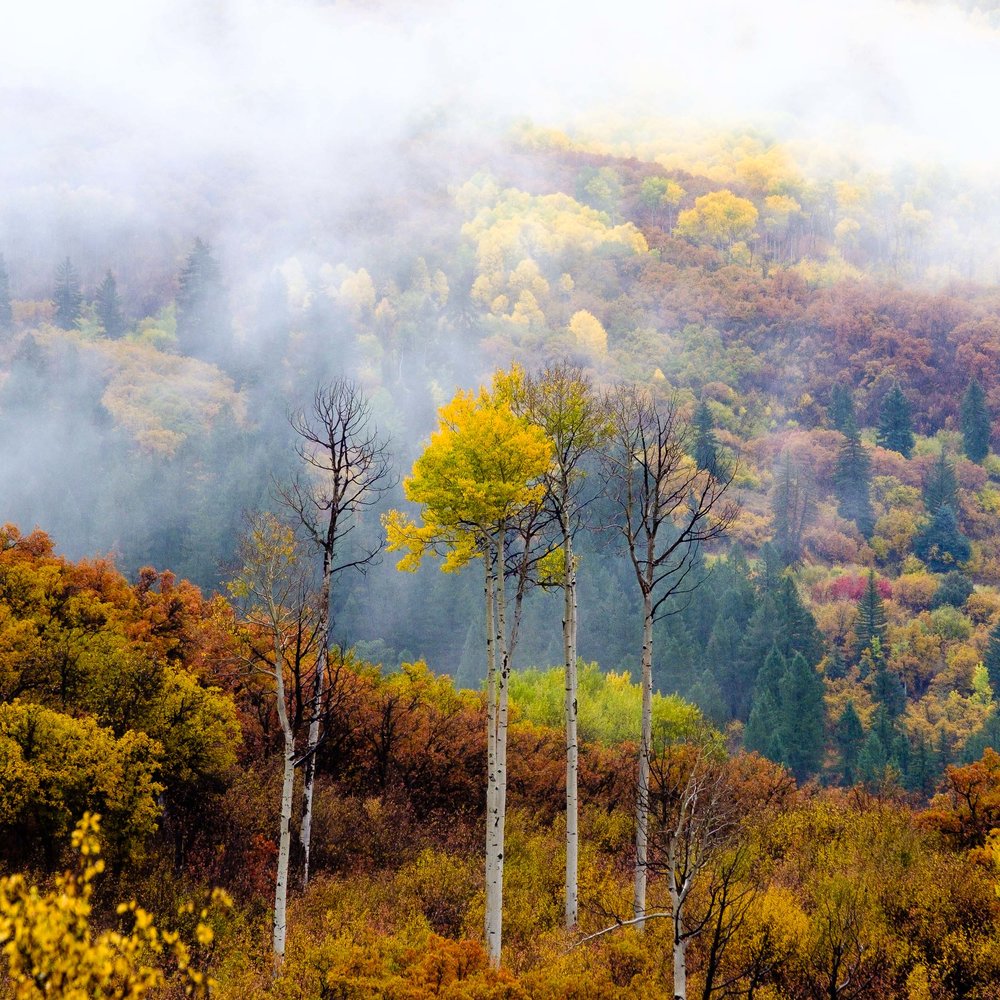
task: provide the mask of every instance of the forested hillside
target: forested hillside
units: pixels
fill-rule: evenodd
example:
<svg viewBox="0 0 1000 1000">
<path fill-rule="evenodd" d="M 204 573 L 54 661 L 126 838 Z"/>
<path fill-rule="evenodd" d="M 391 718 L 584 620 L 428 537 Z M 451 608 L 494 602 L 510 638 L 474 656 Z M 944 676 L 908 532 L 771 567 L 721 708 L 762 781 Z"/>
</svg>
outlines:
<svg viewBox="0 0 1000 1000">
<path fill-rule="evenodd" d="M 481 27 L 457 5 L 288 3 L 280 16 L 258 3 L 185 5 L 184 30 L 137 13 L 113 26 L 144 55 L 144 70 L 122 87 L 107 11 L 44 26 L 51 60 L 0 50 L 5 132 L 20 137 L 0 174 L 0 997 L 447 998 L 1000 998 L 1000 224 L 994 171 L 959 129 L 979 91 L 945 107 L 912 80 L 908 60 L 934 48 L 928 80 L 992 78 L 997 14 L 984 4 L 876 4 L 862 42 L 847 7 L 826 12 L 829 38 L 804 40 L 802 12 L 678 20 L 667 55 L 658 16 L 549 24 Z M 70 72 L 84 49 L 95 79 L 72 93 L 40 70 L 58 55 Z M 709 114 L 713 88 L 765 102 L 768 114 Z M 686 72 L 687 114 L 650 85 L 648 78 Z M 778 99 L 764 65 L 786 61 L 795 85 Z M 838 130 L 874 94 L 882 112 Z M 596 60 L 565 72 L 566 47 Z"/>
</svg>

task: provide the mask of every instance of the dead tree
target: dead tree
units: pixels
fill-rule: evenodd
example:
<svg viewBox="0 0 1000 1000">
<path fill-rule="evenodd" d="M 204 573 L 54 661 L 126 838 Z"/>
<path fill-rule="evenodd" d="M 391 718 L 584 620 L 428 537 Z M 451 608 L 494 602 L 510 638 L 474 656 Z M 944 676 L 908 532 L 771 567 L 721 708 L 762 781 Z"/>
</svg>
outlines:
<svg viewBox="0 0 1000 1000">
<path fill-rule="evenodd" d="M 642 711 L 636 795 L 636 853 L 634 887 L 634 919 L 641 931 L 646 904 L 650 754 L 652 750 L 652 700 L 653 624 L 669 611 L 669 599 L 693 592 L 702 580 L 693 571 L 700 546 L 720 536 L 738 515 L 738 505 L 726 497 L 734 472 L 718 462 L 712 470 L 700 469 L 691 456 L 693 436 L 690 426 L 681 419 L 674 401 L 659 402 L 641 387 L 622 385 L 611 391 L 607 401 L 610 425 L 609 445 L 602 456 L 604 493 L 618 511 L 614 525 L 622 534 L 644 605 L 641 656 Z"/>
<path fill-rule="evenodd" d="M 328 679 L 332 631 L 330 604 L 334 578 L 349 569 L 364 571 L 383 549 L 381 532 L 368 547 L 352 548 L 346 542 L 365 512 L 396 484 L 386 438 L 379 434 L 372 415 L 371 405 L 361 388 L 351 379 L 338 378 L 316 390 L 310 407 L 291 413 L 288 420 L 299 439 L 295 448 L 304 468 L 289 485 L 277 487 L 281 501 L 295 514 L 322 560 L 320 583 L 321 654 L 312 696 L 308 737 L 303 760 L 305 765 L 303 817 L 300 834 L 303 856 L 303 886 L 308 885 L 309 873 L 312 809 L 317 749 L 319 745 L 325 685 Z"/>
</svg>

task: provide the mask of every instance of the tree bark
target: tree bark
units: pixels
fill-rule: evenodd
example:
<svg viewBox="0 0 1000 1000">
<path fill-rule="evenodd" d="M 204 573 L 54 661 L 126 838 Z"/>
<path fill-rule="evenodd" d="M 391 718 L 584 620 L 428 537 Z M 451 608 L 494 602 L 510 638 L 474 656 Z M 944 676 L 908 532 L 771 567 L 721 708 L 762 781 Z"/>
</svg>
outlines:
<svg viewBox="0 0 1000 1000">
<path fill-rule="evenodd" d="M 279 844 L 275 890 L 273 934 L 273 973 L 276 977 L 283 962 L 286 938 L 286 919 L 291 833 L 290 828 L 292 809 L 295 766 L 295 750 L 293 737 L 289 729 L 285 734 L 285 743 L 283 757 L 283 774 Z"/>
<path fill-rule="evenodd" d="M 500 958 L 502 890 L 497 863 L 497 837 L 499 826 L 498 726 L 498 712 L 496 654 L 497 632 L 495 618 L 497 587 L 494 553 L 491 540 L 484 552 L 486 612 L 487 654 L 487 743 L 488 758 L 486 834 L 486 893 L 485 936 L 491 963 L 498 967 Z"/>
<path fill-rule="evenodd" d="M 506 641 L 505 582 L 504 578 L 505 556 L 504 527 L 498 532 L 496 586 L 496 618 L 497 644 L 499 652 L 499 668 L 497 672 L 496 783 L 496 821 L 494 835 L 494 875 L 496 883 L 495 898 L 496 911 L 494 926 L 495 932 L 489 948 L 490 960 L 494 967 L 499 967 L 501 959 L 503 888 L 506 808 L 508 703 L 510 660 L 510 650 Z"/>
<path fill-rule="evenodd" d="M 329 547 L 324 550 L 322 584 L 320 598 L 320 619 L 318 628 L 321 645 L 320 654 L 317 659 L 316 672 L 307 740 L 303 787 L 303 815 L 300 830 L 300 841 L 303 856 L 302 879 L 303 890 L 308 887 L 310 874 L 311 840 L 311 831 L 316 763 L 316 758 L 320 737 L 320 721 L 322 713 L 325 681 L 328 668 L 331 630 L 329 606 L 333 566 L 332 561 L 333 554 Z"/>
<path fill-rule="evenodd" d="M 280 639 L 276 631 L 274 638 L 274 667 L 276 710 L 284 738 L 282 796 L 281 801 L 279 843 L 276 878 L 272 950 L 273 954 L 273 973 L 277 976 L 283 962 L 286 939 L 286 920 L 291 834 L 290 828 L 292 811 L 295 767 L 295 738 L 286 707 L 284 677 L 284 655 Z M 278 611 L 272 602 L 271 609 L 272 620 L 278 621 Z"/>
<path fill-rule="evenodd" d="M 640 921 L 635 925 L 641 933 L 644 929 L 642 918 L 646 909 L 646 899 L 648 843 L 650 758 L 652 741 L 652 672 L 653 610 L 651 593 L 646 589 L 643 596 L 643 636 L 641 658 L 642 711 L 638 763 L 636 810 L 636 860 L 634 884 L 634 916 Z"/>
<path fill-rule="evenodd" d="M 578 924 L 578 859 L 579 841 L 578 818 L 578 747 L 577 726 L 578 704 L 577 682 L 576 623 L 576 577 L 572 547 L 572 536 L 565 512 L 562 517 L 562 526 L 564 553 L 564 621 L 565 697 L 566 776 L 566 862 L 565 885 L 565 922 L 567 930 L 571 930 Z"/>
</svg>

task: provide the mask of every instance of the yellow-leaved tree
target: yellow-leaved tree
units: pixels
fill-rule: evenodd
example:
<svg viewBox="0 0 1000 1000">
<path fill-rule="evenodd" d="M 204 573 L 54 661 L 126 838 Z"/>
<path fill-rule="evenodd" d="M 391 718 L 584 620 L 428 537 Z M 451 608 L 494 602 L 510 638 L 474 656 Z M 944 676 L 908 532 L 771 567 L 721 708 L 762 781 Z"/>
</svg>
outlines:
<svg viewBox="0 0 1000 1000">
<path fill-rule="evenodd" d="M 498 373 L 492 391 L 481 390 L 477 395 L 461 392 L 438 411 L 438 426 L 403 486 L 406 498 L 422 507 L 419 524 L 395 510 L 384 517 L 389 550 L 403 553 L 398 568 L 413 571 L 428 552 L 443 556 L 442 570 L 455 571 L 477 557 L 483 561 L 486 620 L 488 750 L 485 935 L 492 964 L 499 965 L 501 948 L 509 670 L 519 626 L 521 603 L 533 564 L 538 563 L 537 528 L 545 492 L 543 478 L 552 463 L 553 445 L 543 429 L 511 409 L 509 391 L 498 391 L 498 384 L 509 375 Z M 507 627 L 507 575 L 514 577 L 514 611 Z"/>
</svg>

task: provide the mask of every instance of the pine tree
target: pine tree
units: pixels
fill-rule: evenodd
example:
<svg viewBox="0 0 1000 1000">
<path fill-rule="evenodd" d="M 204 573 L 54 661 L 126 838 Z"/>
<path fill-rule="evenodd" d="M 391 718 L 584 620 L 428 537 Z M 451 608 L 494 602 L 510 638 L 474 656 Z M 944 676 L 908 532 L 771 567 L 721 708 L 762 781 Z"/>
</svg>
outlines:
<svg viewBox="0 0 1000 1000">
<path fill-rule="evenodd" d="M 714 422 L 711 411 L 706 402 L 702 401 L 695 411 L 694 420 L 695 436 L 693 457 L 698 467 L 714 474 L 717 470 L 718 456 L 718 445 L 714 433 Z"/>
<path fill-rule="evenodd" d="M 56 269 L 53 299 L 56 307 L 55 316 L 56 325 L 63 329 L 72 329 L 81 315 L 82 297 L 78 275 L 68 256 Z"/>
<path fill-rule="evenodd" d="M 857 765 L 857 776 L 868 785 L 876 785 L 882 780 L 888 763 L 888 757 L 884 746 L 876 733 L 872 731 L 867 735 L 859 753 Z"/>
<path fill-rule="evenodd" d="M 112 273 L 109 269 L 97 291 L 95 301 L 97 315 L 108 337 L 112 339 L 118 339 L 124 334 L 126 326 L 115 279 Z"/>
<path fill-rule="evenodd" d="M 779 738 L 779 728 L 781 720 L 780 701 L 780 686 L 787 669 L 787 661 L 777 648 L 772 648 L 758 674 L 755 685 L 751 708 L 744 736 L 744 744 L 747 750 L 758 752 L 776 762 L 781 762 L 782 748 Z"/>
<path fill-rule="evenodd" d="M 854 426 L 845 431 L 845 441 L 840 450 L 834 474 L 834 480 L 839 503 L 839 512 L 845 519 L 853 521 L 864 536 L 869 539 L 874 530 L 874 518 L 870 498 L 870 459 L 867 451 L 862 443 L 858 429 Z"/>
<path fill-rule="evenodd" d="M 858 760 L 862 743 L 865 735 L 860 719 L 854 706 L 853 701 L 849 701 L 836 724 L 834 739 L 840 760 L 840 774 L 842 783 L 846 786 L 854 786 L 858 776 Z"/>
<path fill-rule="evenodd" d="M 200 239 L 196 239 L 179 278 L 179 289 L 177 297 L 177 335 L 179 348 L 186 354 L 226 361 L 230 353 L 231 323 L 219 265 L 212 255 L 210 247 Z"/>
<path fill-rule="evenodd" d="M 805 478 L 786 450 L 782 456 L 780 467 L 775 477 L 775 486 L 772 503 L 774 522 L 774 545 L 784 566 L 789 566 L 798 562 L 802 555 L 802 540 L 805 529 L 814 511 L 814 504 L 810 487 Z"/>
<path fill-rule="evenodd" d="M 911 421 L 910 405 L 898 384 L 894 384 L 883 399 L 881 406 L 876 440 L 881 447 L 895 451 L 909 458 L 915 444 Z"/>
<path fill-rule="evenodd" d="M 968 539 L 959 529 L 955 512 L 950 506 L 944 505 L 937 510 L 928 524 L 915 536 L 913 545 L 914 553 L 932 572 L 945 573 L 955 569 L 956 565 L 967 562 L 971 555 L 971 545 Z"/>
<path fill-rule="evenodd" d="M 787 660 L 799 652 L 810 666 L 818 665 L 824 653 L 823 644 L 815 619 L 803 603 L 792 579 L 786 575 L 774 587 L 773 591 L 766 593 L 747 623 L 740 649 L 740 675 L 751 690 L 756 690 L 755 683 L 773 647 Z"/>
<path fill-rule="evenodd" d="M 7 333 L 12 330 L 13 320 L 12 305 L 10 291 L 9 277 L 4 258 L 0 253 L 0 334 Z"/>
<path fill-rule="evenodd" d="M 933 788 L 935 775 L 931 753 L 923 736 L 918 734 L 910 755 L 909 766 L 905 775 L 905 782 L 907 789 L 922 795 L 928 795 Z"/>
<path fill-rule="evenodd" d="M 978 380 L 973 378 L 966 390 L 961 401 L 960 414 L 964 450 L 968 458 L 980 464 L 988 454 L 991 435 L 991 415 L 987 406 L 985 394 Z"/>
<path fill-rule="evenodd" d="M 884 648 L 887 619 L 882 599 L 880 595 L 874 570 L 870 568 L 864 591 L 858 603 L 855 627 L 856 647 L 859 656 L 866 648 L 874 648 L 877 642 L 879 651 Z"/>
<path fill-rule="evenodd" d="M 884 656 L 879 649 L 875 659 L 875 670 L 872 693 L 879 705 L 883 707 L 889 719 L 895 719 L 904 711 L 906 699 L 904 685 L 896 673 L 890 670 Z"/>
<path fill-rule="evenodd" d="M 928 475 L 923 488 L 923 497 L 925 506 L 929 514 L 934 515 L 942 506 L 949 506 L 954 511 L 958 509 L 958 483 L 954 468 L 942 449 Z"/>
<path fill-rule="evenodd" d="M 846 435 L 851 429 L 856 430 L 857 424 L 852 391 L 841 382 L 833 388 L 828 409 L 828 416 L 835 429 Z"/>
<path fill-rule="evenodd" d="M 818 771 L 822 763 L 824 744 L 824 684 L 817 670 L 808 664 L 802 654 L 796 653 L 788 662 L 779 684 L 779 717 L 777 737 L 782 761 L 800 782 Z"/>
</svg>

